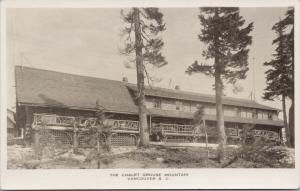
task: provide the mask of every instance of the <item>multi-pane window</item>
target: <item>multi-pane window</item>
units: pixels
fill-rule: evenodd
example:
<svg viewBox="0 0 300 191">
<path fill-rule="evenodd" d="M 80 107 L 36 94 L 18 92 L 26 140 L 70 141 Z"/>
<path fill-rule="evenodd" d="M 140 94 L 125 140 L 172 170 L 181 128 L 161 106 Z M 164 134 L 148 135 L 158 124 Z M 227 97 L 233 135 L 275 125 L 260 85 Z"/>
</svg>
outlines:
<svg viewBox="0 0 300 191">
<path fill-rule="evenodd" d="M 268 119 L 269 117 L 268 112 L 264 111 L 263 114 L 263 119 Z"/>
<path fill-rule="evenodd" d="M 204 108 L 204 113 L 210 115 L 211 115 L 211 106 L 209 105 L 205 105 Z"/>
<path fill-rule="evenodd" d="M 161 100 L 159 99 L 154 99 L 153 104 L 154 109 L 155 108 L 159 108 L 160 110 L 161 106 Z"/>
<path fill-rule="evenodd" d="M 273 112 L 265 111 L 263 111 L 261 110 L 257 112 L 257 118 L 259 119 L 263 119 L 276 120 L 277 116 L 275 112 L 275 116 Z"/>
<path fill-rule="evenodd" d="M 181 110 L 182 106 L 182 102 L 181 101 L 177 101 L 175 102 L 176 108 L 176 110 Z"/>
<path fill-rule="evenodd" d="M 204 113 L 208 115 L 216 115 L 216 106 L 211 104 L 205 104 L 204 107 Z"/>
<path fill-rule="evenodd" d="M 216 115 L 216 105 L 211 105 L 211 113 L 212 115 Z"/>
<path fill-rule="evenodd" d="M 253 111 L 249 109 L 241 109 L 241 117 L 244 118 L 252 118 L 253 116 Z"/>
<path fill-rule="evenodd" d="M 258 118 L 258 114 L 256 110 L 253 110 L 252 117 L 252 118 L 256 118 L 254 119 Z"/>
<path fill-rule="evenodd" d="M 268 119 L 271 120 L 272 120 L 272 113 L 270 112 L 268 112 Z"/>
<path fill-rule="evenodd" d="M 188 102 L 183 102 L 182 105 L 182 110 L 186 112 L 190 112 L 191 110 L 191 104 Z"/>
<path fill-rule="evenodd" d="M 263 112 L 261 111 L 257 111 L 257 118 L 259 119 L 263 119 Z"/>
<path fill-rule="evenodd" d="M 241 110 L 241 116 L 242 118 L 246 118 L 247 116 L 246 110 L 242 109 Z"/>
<path fill-rule="evenodd" d="M 272 120 L 278 120 L 278 116 L 276 112 L 273 112 L 272 116 Z"/>
<path fill-rule="evenodd" d="M 226 116 L 235 117 L 237 114 L 236 108 L 227 106 L 225 106 L 224 109 L 224 115 Z"/>
</svg>

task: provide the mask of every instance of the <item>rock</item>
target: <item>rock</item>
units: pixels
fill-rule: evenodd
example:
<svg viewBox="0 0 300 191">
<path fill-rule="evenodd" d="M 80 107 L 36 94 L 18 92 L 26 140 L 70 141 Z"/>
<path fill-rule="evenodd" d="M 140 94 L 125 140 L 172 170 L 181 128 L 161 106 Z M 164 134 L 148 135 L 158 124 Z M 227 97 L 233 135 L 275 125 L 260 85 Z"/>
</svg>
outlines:
<svg viewBox="0 0 300 191">
<path fill-rule="evenodd" d="M 156 158 L 157 161 L 162 163 L 163 161 L 164 163 L 164 158 L 160 157 Z"/>
<path fill-rule="evenodd" d="M 25 168 L 28 169 L 37 169 L 39 167 L 40 163 L 40 161 L 38 160 L 30 160 L 32 161 L 28 161 L 24 163 Z"/>
</svg>

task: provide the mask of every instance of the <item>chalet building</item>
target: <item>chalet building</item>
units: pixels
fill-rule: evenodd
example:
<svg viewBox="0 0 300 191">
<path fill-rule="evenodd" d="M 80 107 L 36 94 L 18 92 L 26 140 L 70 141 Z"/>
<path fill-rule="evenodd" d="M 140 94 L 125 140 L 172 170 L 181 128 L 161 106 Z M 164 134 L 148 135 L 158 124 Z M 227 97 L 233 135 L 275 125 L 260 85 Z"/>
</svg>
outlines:
<svg viewBox="0 0 300 191">
<path fill-rule="evenodd" d="M 76 75 L 25 67 L 15 67 L 17 108 L 16 111 L 18 128 L 25 128 L 27 133 L 31 133 L 38 129 L 43 125 L 52 130 L 57 139 L 69 144 L 73 143 L 74 123 L 76 120 L 79 128 L 86 128 L 94 124 L 95 120 L 96 102 L 103 107 L 113 127 L 112 145 L 133 145 L 137 143 L 139 134 L 138 111 L 136 100 L 137 87 L 126 80 L 118 81 Z M 150 140 L 155 141 L 186 142 L 200 142 L 204 141 L 205 134 L 202 130 L 196 131 L 193 125 L 193 115 L 199 105 L 204 106 L 204 114 L 203 118 L 205 123 L 209 142 L 215 142 L 217 137 L 216 118 L 215 97 L 210 95 L 189 92 L 183 91 L 178 87 L 174 89 L 170 89 L 151 87 L 147 87 L 145 92 L 146 98 L 148 125 L 150 133 Z M 223 99 L 223 106 L 226 131 L 229 143 L 235 143 L 240 139 L 242 130 L 245 125 L 250 124 L 254 126 L 255 136 L 263 136 L 269 139 L 276 140 L 281 139 L 281 130 L 283 123 L 278 117 L 279 110 L 274 108 L 263 105 L 250 100 L 225 97 Z M 82 138 L 79 143 L 84 145 L 84 139 Z"/>
</svg>

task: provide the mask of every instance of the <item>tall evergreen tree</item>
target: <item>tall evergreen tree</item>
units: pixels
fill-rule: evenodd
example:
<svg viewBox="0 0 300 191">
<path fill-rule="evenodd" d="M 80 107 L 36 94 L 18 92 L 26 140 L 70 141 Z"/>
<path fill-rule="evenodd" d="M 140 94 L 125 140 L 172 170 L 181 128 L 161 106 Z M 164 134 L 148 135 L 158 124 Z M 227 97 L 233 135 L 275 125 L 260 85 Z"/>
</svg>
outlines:
<svg viewBox="0 0 300 191">
<path fill-rule="evenodd" d="M 294 136 L 293 130 L 290 131 L 287 121 L 286 100 L 289 97 L 292 101 L 291 111 L 289 119 L 293 121 L 294 90 L 294 11 L 291 7 L 287 12 L 285 18 L 277 22 L 272 28 L 278 36 L 271 42 L 276 45 L 275 53 L 272 60 L 263 64 L 266 66 L 271 68 L 266 71 L 267 77 L 267 86 L 263 98 L 269 100 L 273 100 L 276 98 L 281 97 L 283 111 L 283 115 L 284 125 L 288 145 L 293 146 Z M 289 32 L 285 31 L 289 29 Z"/>
<path fill-rule="evenodd" d="M 225 81 L 234 84 L 239 79 L 244 79 L 248 70 L 248 55 L 249 49 L 247 48 L 252 42 L 252 37 L 248 35 L 253 29 L 253 22 L 244 27 L 245 21 L 239 14 L 239 8 L 233 7 L 217 7 L 213 8 L 200 8 L 200 12 L 199 19 L 202 26 L 201 32 L 198 37 L 200 41 L 205 43 L 208 46 L 202 55 L 207 59 L 212 59 L 214 64 L 199 64 L 196 60 L 192 65 L 188 67 L 186 72 L 189 74 L 198 73 L 203 73 L 209 76 L 214 77 L 215 81 L 214 85 L 216 98 L 217 126 L 219 130 L 219 160 L 222 161 L 224 153 L 224 147 L 226 144 L 226 138 L 222 103 L 222 99 L 224 84 Z"/>
<path fill-rule="evenodd" d="M 147 125 L 147 116 L 145 96 L 144 89 L 144 81 L 145 75 L 150 81 L 151 79 L 147 71 L 146 65 L 151 65 L 157 67 L 161 67 L 167 64 L 165 57 L 161 54 L 161 50 L 164 44 L 159 34 L 165 30 L 165 24 L 163 21 L 163 15 L 158 8 L 131 8 L 125 12 L 123 9 L 121 13 L 122 18 L 126 25 L 123 30 L 123 35 L 128 36 L 125 40 L 125 47 L 122 53 L 130 57 L 130 62 L 134 62 L 136 66 L 137 76 L 137 94 L 140 129 L 140 146 L 147 146 L 149 142 L 149 133 Z"/>
<path fill-rule="evenodd" d="M 294 8 L 290 7 L 287 11 L 281 23 L 283 26 L 285 30 L 285 35 L 287 39 L 287 46 L 286 46 L 289 59 L 289 67 L 290 67 L 292 71 L 290 76 L 291 83 L 290 83 L 292 87 L 288 93 L 288 96 L 291 101 L 291 105 L 289 111 L 289 125 L 288 123 L 289 129 L 289 135 L 291 148 L 295 146 L 295 139 L 294 120 Z"/>
</svg>

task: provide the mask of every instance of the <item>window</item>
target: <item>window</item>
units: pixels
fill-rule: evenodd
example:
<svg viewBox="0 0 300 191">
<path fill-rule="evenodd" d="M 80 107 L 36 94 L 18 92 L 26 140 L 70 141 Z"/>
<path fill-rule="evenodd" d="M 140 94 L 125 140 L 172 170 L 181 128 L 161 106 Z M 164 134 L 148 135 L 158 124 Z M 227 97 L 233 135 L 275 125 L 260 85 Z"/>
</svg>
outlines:
<svg viewBox="0 0 300 191">
<path fill-rule="evenodd" d="M 155 108 L 159 108 L 160 110 L 161 106 L 161 100 L 157 99 L 154 99 L 153 104 L 154 109 Z"/>
<path fill-rule="evenodd" d="M 211 105 L 210 109 L 211 107 L 211 111 L 210 111 L 212 115 L 216 115 L 216 105 Z"/>
<path fill-rule="evenodd" d="M 252 118 L 256 118 L 254 119 L 258 118 L 258 115 L 256 111 L 254 110 L 253 109 Z"/>
<path fill-rule="evenodd" d="M 253 116 L 253 111 L 248 109 L 241 109 L 241 117 L 244 118 L 252 118 Z"/>
<path fill-rule="evenodd" d="M 253 113 L 252 110 L 247 110 L 247 118 L 252 118 L 253 117 Z"/>
<path fill-rule="evenodd" d="M 258 111 L 257 114 L 257 118 L 259 119 L 263 119 L 263 113 L 260 111 Z"/>
<path fill-rule="evenodd" d="M 271 120 L 272 120 L 272 113 L 270 112 L 268 112 L 268 119 Z"/>
<path fill-rule="evenodd" d="M 268 119 L 268 112 L 264 111 L 263 114 L 263 119 Z"/>
<path fill-rule="evenodd" d="M 245 110 L 243 108 L 241 111 L 241 116 L 242 118 L 246 118 L 247 116 L 247 114 Z"/>
<path fill-rule="evenodd" d="M 204 105 L 204 114 L 206 114 L 210 115 L 211 113 L 211 106 L 209 105 Z"/>
<path fill-rule="evenodd" d="M 175 102 L 176 108 L 176 110 L 181 110 L 182 106 L 182 102 L 181 101 L 177 101 Z"/>
<path fill-rule="evenodd" d="M 224 109 L 224 115 L 227 116 L 235 117 L 237 112 L 236 113 L 236 108 L 232 107 L 225 106 Z"/>
<path fill-rule="evenodd" d="M 278 116 L 276 112 L 275 112 L 271 115 L 273 116 L 272 119 L 273 120 L 278 120 Z"/>
<path fill-rule="evenodd" d="M 191 110 L 191 104 L 188 102 L 183 102 L 182 106 L 182 110 L 186 112 L 190 112 Z"/>
</svg>

